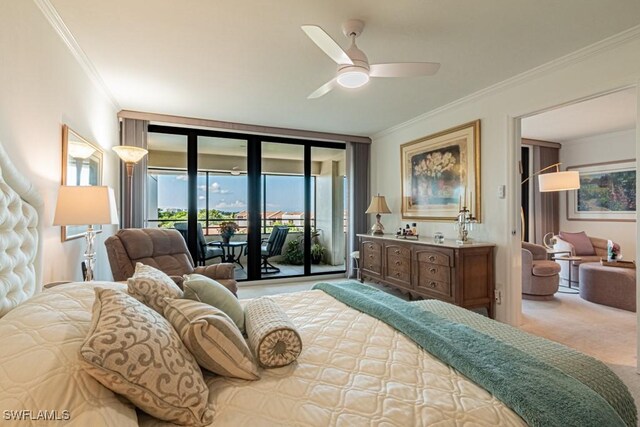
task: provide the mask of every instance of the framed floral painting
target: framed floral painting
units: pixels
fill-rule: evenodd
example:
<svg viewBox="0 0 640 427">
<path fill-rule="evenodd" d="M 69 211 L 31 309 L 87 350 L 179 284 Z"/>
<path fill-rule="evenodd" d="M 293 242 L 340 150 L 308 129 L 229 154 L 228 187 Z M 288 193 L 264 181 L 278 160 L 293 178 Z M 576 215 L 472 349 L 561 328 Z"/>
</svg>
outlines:
<svg viewBox="0 0 640 427">
<path fill-rule="evenodd" d="M 480 169 L 480 119 L 472 122 L 450 129 L 401 145 L 401 171 L 402 217 L 406 219 L 432 220 L 434 221 L 455 220 L 462 206 L 467 207 L 479 222 L 481 218 Z"/>
</svg>

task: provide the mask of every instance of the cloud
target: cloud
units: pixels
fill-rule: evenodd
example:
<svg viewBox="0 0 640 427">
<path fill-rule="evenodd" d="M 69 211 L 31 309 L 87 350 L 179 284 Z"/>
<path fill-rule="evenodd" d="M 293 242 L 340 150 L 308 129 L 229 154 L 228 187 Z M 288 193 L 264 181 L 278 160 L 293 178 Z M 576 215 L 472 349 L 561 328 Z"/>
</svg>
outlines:
<svg viewBox="0 0 640 427">
<path fill-rule="evenodd" d="M 223 200 L 214 206 L 215 209 L 241 209 L 246 208 L 246 202 L 239 200 L 237 200 L 233 202 L 227 202 Z"/>
<path fill-rule="evenodd" d="M 183 181 L 188 181 L 188 176 L 185 174 L 179 174 L 181 175 L 176 175 L 176 180 Z"/>
<path fill-rule="evenodd" d="M 199 191 L 205 191 L 206 189 L 206 185 L 202 184 L 204 185 L 198 185 L 198 187 L 197 187 Z"/>
<path fill-rule="evenodd" d="M 222 189 L 219 183 L 215 182 L 213 182 L 210 186 L 210 191 L 211 193 L 224 194 L 229 194 L 232 192 L 231 191 L 226 189 Z"/>
<path fill-rule="evenodd" d="M 206 197 L 204 196 L 200 196 L 199 195 L 198 200 L 205 200 Z"/>
</svg>

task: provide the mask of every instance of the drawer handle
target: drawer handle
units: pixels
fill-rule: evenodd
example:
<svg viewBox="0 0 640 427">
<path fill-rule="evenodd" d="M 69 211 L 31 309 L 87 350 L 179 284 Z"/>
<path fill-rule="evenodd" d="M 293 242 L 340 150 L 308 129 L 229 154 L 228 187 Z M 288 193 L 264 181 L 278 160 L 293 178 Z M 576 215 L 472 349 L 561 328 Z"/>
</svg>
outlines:
<svg viewBox="0 0 640 427">
<path fill-rule="evenodd" d="M 437 258 L 433 255 L 432 255 L 428 257 L 429 261 L 434 262 L 436 259 Z"/>
<path fill-rule="evenodd" d="M 437 284 L 437 283 L 432 281 L 432 282 L 429 283 L 429 287 L 434 288 L 436 288 Z"/>
<path fill-rule="evenodd" d="M 395 252 L 395 254 L 400 254 L 401 253 L 400 250 L 396 249 Z"/>
<path fill-rule="evenodd" d="M 395 261 L 395 265 L 399 265 L 398 266 L 402 264 L 401 261 Z"/>
<path fill-rule="evenodd" d="M 368 248 L 371 250 L 373 250 L 373 245 L 369 245 Z"/>
<path fill-rule="evenodd" d="M 374 257 L 374 255 L 373 254 L 369 254 L 369 258 L 373 259 Z"/>
<path fill-rule="evenodd" d="M 368 267 L 369 269 L 373 269 L 374 267 L 371 263 Z"/>
<path fill-rule="evenodd" d="M 437 271 L 437 269 L 435 268 L 430 268 L 429 270 L 431 274 L 435 274 Z"/>
<path fill-rule="evenodd" d="M 401 273 L 399 272 L 397 272 L 395 273 L 396 277 L 400 277 Z"/>
</svg>

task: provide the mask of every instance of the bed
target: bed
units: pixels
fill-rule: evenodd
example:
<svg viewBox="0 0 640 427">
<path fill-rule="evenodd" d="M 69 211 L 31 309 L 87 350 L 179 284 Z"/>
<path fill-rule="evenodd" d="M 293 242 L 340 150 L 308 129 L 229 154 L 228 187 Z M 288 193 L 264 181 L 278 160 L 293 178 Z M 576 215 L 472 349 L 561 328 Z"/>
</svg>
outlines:
<svg viewBox="0 0 640 427">
<path fill-rule="evenodd" d="M 504 386 L 498 365 L 481 370 L 463 365 L 458 370 L 433 355 L 446 347 L 437 342 L 431 352 L 423 350 L 425 331 L 413 337 L 402 315 L 409 313 L 429 319 L 441 318 L 453 333 L 435 333 L 435 338 L 451 341 L 459 333 L 479 333 L 476 344 L 488 339 L 498 341 L 516 353 L 531 353 L 560 374 L 587 385 L 581 395 L 593 393 L 593 408 L 604 408 L 612 414 L 609 425 L 635 425 L 637 417 L 632 398 L 620 380 L 601 363 L 565 347 L 531 336 L 473 313 L 440 302 L 383 301 L 384 310 L 341 297 L 342 288 L 336 287 L 336 294 L 325 288 L 272 297 L 297 327 L 303 342 L 303 351 L 297 361 L 283 368 L 262 370 L 259 381 L 246 381 L 205 374 L 210 403 L 215 411 L 213 426 L 355 426 L 359 425 L 404 426 L 421 425 L 510 426 L 527 425 L 526 419 L 530 414 L 520 406 L 500 399 L 469 378 L 478 378 Z M 89 330 L 96 285 L 126 292 L 125 285 L 111 282 L 69 283 L 40 292 L 39 273 L 41 253 L 38 224 L 31 217 L 43 209 L 26 180 L 5 177 L 11 167 L 4 152 L 0 188 L 5 199 L 14 200 L 17 194 L 24 206 L 0 217 L 0 236 L 16 233 L 27 245 L 17 244 L 23 253 L 4 249 L 3 255 L 26 261 L 17 274 L 5 266 L 18 265 L 12 261 L 0 268 L 0 281 L 12 284 L 13 299 L 5 297 L 0 325 L 0 403 L 4 425 L 143 426 L 169 425 L 139 411 L 129 402 L 108 390 L 86 373 L 79 362 L 79 350 Z M 566 401 L 567 415 L 557 415 L 550 425 L 575 425 L 578 420 L 570 418 L 572 401 Z M 547 398 L 562 394 L 558 390 L 539 388 Z M 529 408 L 531 412 L 547 413 L 549 407 Z M 591 407 L 591 400 L 577 403 Z M 601 423 L 595 413 L 592 424 Z M 374 295 L 374 299 L 385 300 L 382 296 Z M 452 355 L 440 354 L 445 360 Z"/>
</svg>

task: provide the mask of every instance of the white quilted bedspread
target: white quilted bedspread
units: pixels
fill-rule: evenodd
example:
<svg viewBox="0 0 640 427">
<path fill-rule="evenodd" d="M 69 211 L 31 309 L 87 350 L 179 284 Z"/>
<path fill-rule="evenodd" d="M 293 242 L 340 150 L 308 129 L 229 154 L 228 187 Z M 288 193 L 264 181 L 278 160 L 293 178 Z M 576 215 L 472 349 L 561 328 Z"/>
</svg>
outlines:
<svg viewBox="0 0 640 427">
<path fill-rule="evenodd" d="M 211 375 L 206 378 L 215 412 L 213 426 L 404 426 L 504 426 L 525 425 L 518 416 L 489 394 L 419 348 L 414 343 L 385 324 L 346 306 L 319 290 L 272 297 L 287 313 L 299 329 L 303 342 L 303 351 L 298 361 L 287 367 L 261 371 L 262 379 L 258 381 L 235 380 Z M 140 412 L 137 419 L 134 408 L 121 400 L 82 371 L 78 362 L 78 352 L 89 328 L 94 295 L 92 287 L 85 284 L 67 284 L 48 290 L 14 309 L 0 321 L 0 425 L 113 426 L 122 427 L 135 426 L 138 422 L 145 427 L 167 425 Z M 2 410 L 69 411 L 70 421 L 8 422 Z M 100 285 L 123 288 L 120 284 Z"/>
<path fill-rule="evenodd" d="M 91 309 L 94 299 L 93 288 L 84 284 L 73 285 L 69 284 L 47 290 L 15 308 L 0 320 L 0 425 L 31 426 L 68 426 L 89 427 L 112 426 L 125 427 L 137 425 L 135 408 L 129 403 L 125 403 L 83 371 L 79 364 L 79 349 L 87 334 L 91 320 Z M 43 416 L 64 419 L 64 411 L 68 411 L 69 421 L 28 420 Z M 103 283 L 100 286 L 127 289 L 124 285 Z M 32 411 L 15 413 L 13 416 L 5 411 Z M 25 417 L 22 422 L 14 417 Z M 46 415 L 38 412 L 49 411 Z"/>
<path fill-rule="evenodd" d="M 214 406 L 215 416 L 212 426 L 363 426 L 510 426 L 525 425 L 522 419 L 494 397 L 424 351 L 411 341 L 384 323 L 350 308 L 321 291 L 307 291 L 272 297 L 287 313 L 299 330 L 303 341 L 303 351 L 297 362 L 287 367 L 261 371 L 262 379 L 254 382 L 211 376 L 207 379 L 211 392 L 210 399 Z M 167 425 L 142 415 L 140 424 L 146 427 Z"/>
</svg>

